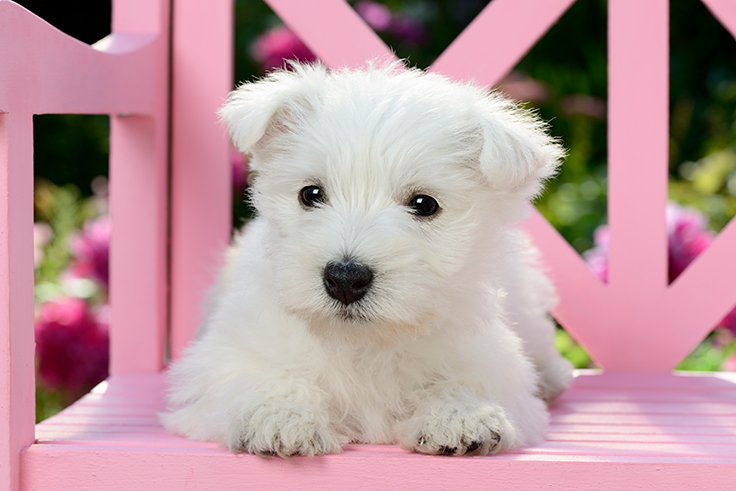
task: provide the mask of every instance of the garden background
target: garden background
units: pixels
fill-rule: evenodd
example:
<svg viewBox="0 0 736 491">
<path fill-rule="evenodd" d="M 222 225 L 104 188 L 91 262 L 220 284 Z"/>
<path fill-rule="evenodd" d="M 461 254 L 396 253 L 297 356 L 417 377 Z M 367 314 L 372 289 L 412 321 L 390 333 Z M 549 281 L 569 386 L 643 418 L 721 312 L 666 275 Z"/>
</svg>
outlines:
<svg viewBox="0 0 736 491">
<path fill-rule="evenodd" d="M 109 120 L 107 116 L 45 115 L 34 117 L 36 317 L 37 363 L 37 420 L 44 419 L 63 408 L 106 377 L 108 358 L 108 263 L 111 228 L 107 218 L 107 176 Z M 605 0 L 578 0 L 497 88 L 539 112 L 570 152 L 560 173 L 536 204 L 540 211 L 585 258 L 595 274 L 605 281 L 607 276 L 606 184 L 607 136 L 606 113 L 607 76 Z M 667 211 L 671 282 L 704 248 L 736 213 L 736 42 L 698 0 L 672 0 L 671 5 L 669 204 Z M 349 3 L 397 54 L 414 66 L 426 68 L 484 7 L 488 0 L 357 0 Z M 250 80 L 283 65 L 285 59 L 315 60 L 308 48 L 280 22 L 277 16 L 260 0 L 235 0 L 235 82 Z M 84 0 L 70 4 L 40 0 L 15 0 L 61 30 L 91 44 L 110 33 L 110 1 Z M 677 368 L 688 370 L 736 370 L 736 309 Z M 233 152 L 233 225 L 240 226 L 253 213 L 244 199 L 247 186 L 247 159 Z M 591 359 L 561 328 L 558 332 L 558 347 L 578 368 L 591 366 Z"/>
</svg>

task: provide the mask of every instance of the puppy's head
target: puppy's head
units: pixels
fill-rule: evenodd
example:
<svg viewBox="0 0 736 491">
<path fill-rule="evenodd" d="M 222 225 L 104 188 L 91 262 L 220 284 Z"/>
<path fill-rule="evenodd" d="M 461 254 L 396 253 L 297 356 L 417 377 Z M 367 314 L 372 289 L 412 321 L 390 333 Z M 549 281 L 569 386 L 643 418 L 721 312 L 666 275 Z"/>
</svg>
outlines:
<svg viewBox="0 0 736 491">
<path fill-rule="evenodd" d="M 255 83 L 244 84 L 234 91 L 220 113 L 240 151 L 251 154 L 251 167 L 258 173 L 252 188 L 252 200 L 269 230 L 265 246 L 284 308 L 306 320 L 310 326 L 386 340 L 429 327 L 482 289 L 481 276 L 488 273 L 505 227 L 525 214 L 525 202 L 539 191 L 542 181 L 554 174 L 564 151 L 547 134 L 544 124 L 509 101 L 475 86 L 454 83 L 440 76 L 407 69 L 398 64 L 330 72 L 320 65 L 296 65 L 292 71 L 276 72 Z"/>
</svg>

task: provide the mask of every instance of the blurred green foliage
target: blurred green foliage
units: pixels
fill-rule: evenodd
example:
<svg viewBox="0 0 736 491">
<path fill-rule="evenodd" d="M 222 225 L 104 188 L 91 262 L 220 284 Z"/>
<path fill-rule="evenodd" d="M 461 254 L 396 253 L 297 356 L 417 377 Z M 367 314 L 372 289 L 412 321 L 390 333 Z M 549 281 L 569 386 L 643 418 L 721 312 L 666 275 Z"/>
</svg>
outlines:
<svg viewBox="0 0 736 491">
<path fill-rule="evenodd" d="M 733 333 L 725 329 L 718 329 L 712 333 L 695 348 L 691 354 L 676 367 L 677 370 L 704 371 L 736 370 L 736 339 Z"/>
<path fill-rule="evenodd" d="M 37 178 L 42 177 L 59 186 L 72 184 L 80 190 L 83 196 L 92 196 L 91 182 L 96 176 L 108 176 L 109 130 L 109 117 L 100 115 L 49 114 L 34 116 L 34 174 Z"/>
<path fill-rule="evenodd" d="M 65 270 L 71 257 L 69 242 L 71 236 L 81 228 L 85 221 L 97 214 L 96 208 L 92 198 L 83 198 L 79 188 L 74 184 L 67 184 L 63 186 L 58 186 L 43 178 L 37 178 L 34 187 L 34 199 L 35 221 L 48 223 L 51 229 L 50 239 L 43 249 L 43 259 L 36 269 L 36 284 L 57 282 L 61 272 Z"/>
<path fill-rule="evenodd" d="M 64 273 L 68 268 L 73 257 L 70 248 L 71 239 L 78 234 L 86 222 L 100 215 L 100 196 L 83 197 L 81 192 L 75 184 L 67 184 L 59 186 L 44 178 L 36 178 L 34 185 L 34 198 L 35 220 L 34 231 L 35 253 L 35 284 L 34 295 L 37 308 L 45 302 L 51 302 L 63 297 L 86 298 L 96 304 L 103 304 L 107 302 L 107 294 L 91 280 L 84 278 L 65 278 Z M 72 403 L 85 393 L 62 388 L 47 388 L 37 380 L 36 393 L 36 422 L 41 421 L 55 414 Z"/>
<path fill-rule="evenodd" d="M 581 345 L 580 345 L 565 331 L 559 328 L 556 332 L 556 336 L 555 343 L 558 350 L 562 355 L 570 361 L 575 368 L 592 368 L 594 363 L 590 356 Z"/>
<path fill-rule="evenodd" d="M 37 383 L 35 392 L 36 396 L 36 408 L 35 421 L 38 423 L 56 414 L 73 403 L 78 397 L 74 397 L 67 394 L 66 391 L 58 390 L 50 390 L 43 387 Z"/>
</svg>

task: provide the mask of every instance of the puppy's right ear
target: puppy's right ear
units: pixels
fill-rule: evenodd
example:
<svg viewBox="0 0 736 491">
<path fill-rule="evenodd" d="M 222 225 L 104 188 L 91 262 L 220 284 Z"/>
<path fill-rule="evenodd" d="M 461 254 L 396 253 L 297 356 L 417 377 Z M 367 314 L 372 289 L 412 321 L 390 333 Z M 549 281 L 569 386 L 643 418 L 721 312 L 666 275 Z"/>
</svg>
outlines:
<svg viewBox="0 0 736 491">
<path fill-rule="evenodd" d="M 291 63 L 289 71 L 283 70 L 274 72 L 255 82 L 242 84 L 230 94 L 226 103 L 219 112 L 220 117 L 227 126 L 231 139 L 240 152 L 247 153 L 261 140 L 279 132 L 303 118 L 311 111 L 318 107 L 325 81 L 328 75 L 326 68 L 320 64 L 307 64 Z"/>
<path fill-rule="evenodd" d="M 565 150 L 557 140 L 549 135 L 548 126 L 534 113 L 523 109 L 516 103 L 497 93 L 491 93 L 481 101 L 481 130 L 483 137 L 483 145 L 480 157 L 480 166 L 483 173 L 488 177 L 491 184 L 499 189 L 516 191 L 528 198 L 535 196 L 540 190 L 544 181 L 554 176 L 565 154 Z"/>
</svg>

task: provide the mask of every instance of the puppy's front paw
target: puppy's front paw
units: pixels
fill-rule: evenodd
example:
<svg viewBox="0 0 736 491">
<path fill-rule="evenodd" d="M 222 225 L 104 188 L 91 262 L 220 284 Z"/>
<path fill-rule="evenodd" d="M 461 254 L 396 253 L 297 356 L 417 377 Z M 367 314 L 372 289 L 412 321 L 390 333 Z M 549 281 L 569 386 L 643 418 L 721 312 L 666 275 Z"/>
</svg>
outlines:
<svg viewBox="0 0 736 491">
<path fill-rule="evenodd" d="M 299 455 L 312 456 L 339 452 L 341 449 L 340 438 L 329 426 L 325 418 L 309 410 L 290 407 L 286 408 L 272 407 L 265 406 L 254 413 L 242 424 L 241 430 L 233 433 L 229 446 L 233 452 L 245 452 L 260 455 L 276 455 L 287 458 Z"/>
<path fill-rule="evenodd" d="M 450 406 L 439 408 L 427 415 L 413 418 L 404 425 L 405 430 L 402 445 L 405 449 L 428 454 L 457 456 L 464 455 L 486 455 L 496 453 L 501 450 L 516 446 L 517 438 L 514 430 L 500 408 L 488 405 L 470 409 Z"/>
</svg>

